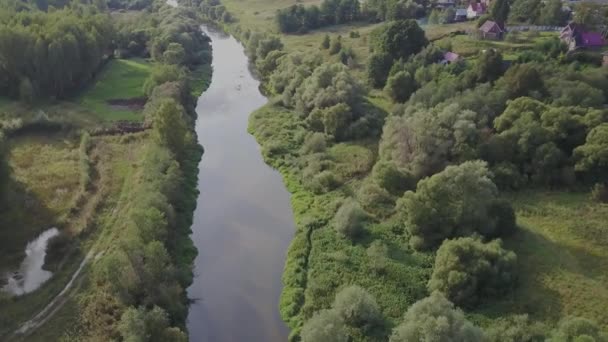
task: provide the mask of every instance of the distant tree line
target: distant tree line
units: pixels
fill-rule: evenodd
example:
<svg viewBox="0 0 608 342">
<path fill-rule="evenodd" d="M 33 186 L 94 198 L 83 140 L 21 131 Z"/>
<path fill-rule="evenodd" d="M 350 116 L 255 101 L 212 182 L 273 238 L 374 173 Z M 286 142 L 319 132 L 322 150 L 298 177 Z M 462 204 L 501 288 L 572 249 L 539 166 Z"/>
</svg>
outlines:
<svg viewBox="0 0 608 342">
<path fill-rule="evenodd" d="M 284 33 L 304 33 L 310 30 L 331 25 L 349 23 L 361 19 L 361 12 L 360 5 L 358 0 L 324 0 L 320 6 L 314 5 L 308 7 L 301 5 L 294 5 L 288 8 L 277 11 L 276 20 L 280 31 Z"/>
</svg>

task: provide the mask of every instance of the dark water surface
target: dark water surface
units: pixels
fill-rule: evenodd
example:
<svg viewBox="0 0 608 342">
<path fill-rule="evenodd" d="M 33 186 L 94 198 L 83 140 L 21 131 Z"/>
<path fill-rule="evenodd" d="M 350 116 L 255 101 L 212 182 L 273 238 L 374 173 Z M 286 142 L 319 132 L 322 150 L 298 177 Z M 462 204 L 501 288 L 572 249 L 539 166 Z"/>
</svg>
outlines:
<svg viewBox="0 0 608 342">
<path fill-rule="evenodd" d="M 212 38 L 213 52 L 213 76 L 210 88 L 199 98 L 197 107 L 198 119 L 196 126 L 199 140 L 206 150 L 200 165 L 199 180 L 200 194 L 195 212 L 192 238 L 199 252 L 195 262 L 195 279 L 188 291 L 188 297 L 199 300 L 190 307 L 188 326 L 191 342 L 283 342 L 287 340 L 288 330 L 280 318 L 278 306 L 282 285 L 280 280 L 284 265 L 286 251 L 295 230 L 289 196 L 279 173 L 265 164 L 255 139 L 246 132 L 249 114 L 267 102 L 258 90 L 259 82 L 252 77 L 243 48 L 234 38 L 209 28 L 202 28 Z"/>
</svg>

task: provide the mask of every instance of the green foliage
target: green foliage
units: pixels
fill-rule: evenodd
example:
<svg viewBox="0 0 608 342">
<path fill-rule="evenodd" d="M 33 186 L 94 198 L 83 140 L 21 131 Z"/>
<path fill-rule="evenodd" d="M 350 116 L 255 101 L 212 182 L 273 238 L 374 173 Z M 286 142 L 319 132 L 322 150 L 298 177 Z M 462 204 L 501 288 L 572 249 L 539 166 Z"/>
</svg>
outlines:
<svg viewBox="0 0 608 342">
<path fill-rule="evenodd" d="M 147 310 L 141 307 L 137 309 L 133 308 L 127 309 L 122 316 L 118 328 L 124 341 L 133 342 L 147 341 L 152 342 L 183 342 L 187 341 L 187 335 L 178 329 L 169 327 L 169 319 L 166 313 L 160 308 L 156 306 L 153 309 Z"/>
<path fill-rule="evenodd" d="M 494 322 L 486 331 L 487 338 L 489 342 L 541 342 L 546 340 L 547 328 L 541 323 L 531 321 L 527 315 L 519 315 L 505 318 L 501 318 Z"/>
<path fill-rule="evenodd" d="M 364 289 L 357 285 L 353 285 L 345 288 L 336 294 L 333 308 L 346 324 L 350 326 L 364 331 L 368 331 L 372 329 L 376 326 L 382 323 L 383 319 L 381 312 L 375 299 Z"/>
<path fill-rule="evenodd" d="M 528 64 L 518 64 L 508 69 L 502 80 L 505 82 L 505 86 L 509 93 L 511 98 L 515 98 L 523 96 L 529 96 L 535 93 L 542 93 L 544 90 L 544 85 L 540 73 L 532 66 Z"/>
<path fill-rule="evenodd" d="M 387 245 L 383 242 L 379 240 L 375 240 L 367 249 L 367 254 L 369 261 L 369 263 L 373 271 L 379 274 L 381 274 L 386 271 L 389 260 L 388 249 Z"/>
<path fill-rule="evenodd" d="M 163 60 L 166 64 L 173 65 L 180 65 L 184 63 L 186 55 L 185 50 L 180 43 L 173 42 L 168 45 L 166 49 L 163 53 Z"/>
<path fill-rule="evenodd" d="M 342 48 L 342 37 L 339 35 L 332 39 L 331 44 L 329 50 L 330 55 L 334 55 L 338 53 Z"/>
<path fill-rule="evenodd" d="M 531 24 L 537 22 L 540 15 L 541 8 L 545 7 L 540 0 L 515 0 L 512 5 L 509 15 L 509 21 L 513 22 L 524 23 L 529 23 Z M 561 5 L 560 10 L 561 12 Z"/>
<path fill-rule="evenodd" d="M 561 0 L 550 0 L 545 3 L 540 10 L 540 14 L 538 20 L 539 24 L 544 25 L 563 25 L 567 18 L 567 14 L 563 10 L 563 6 Z"/>
<path fill-rule="evenodd" d="M 307 154 L 310 153 L 320 153 L 325 152 L 327 145 L 326 138 L 324 134 L 320 133 L 310 133 L 306 138 L 302 147 L 302 152 Z"/>
<path fill-rule="evenodd" d="M 591 193 L 591 199 L 594 201 L 601 203 L 608 203 L 608 187 L 606 184 L 602 183 L 596 183 L 593 187 Z"/>
<path fill-rule="evenodd" d="M 385 90 L 393 101 L 400 103 L 407 101 L 411 95 L 417 89 L 417 85 L 414 79 L 410 74 L 406 72 L 400 71 L 393 75 L 388 78 L 387 84 Z"/>
<path fill-rule="evenodd" d="M 497 0 L 492 3 L 490 10 L 490 15 L 496 23 L 504 24 L 509 16 L 510 8 L 510 4 L 508 0 Z"/>
<path fill-rule="evenodd" d="M 389 162 L 377 162 L 372 171 L 372 176 L 375 182 L 384 189 L 395 195 L 401 196 L 405 191 L 415 189 L 416 185 L 416 181 L 413 176 L 406 171 L 403 171 L 397 168 L 396 164 Z"/>
<path fill-rule="evenodd" d="M 177 155 L 181 155 L 186 147 L 191 141 L 192 138 L 187 127 L 184 116 L 184 110 L 182 106 L 174 100 L 170 99 L 162 101 L 154 116 L 153 124 L 154 128 L 154 135 L 158 143 L 169 148 L 174 153 Z"/>
<path fill-rule="evenodd" d="M 340 235 L 353 240 L 362 234 L 364 227 L 364 222 L 367 216 L 365 212 L 361 209 L 359 205 L 354 199 L 350 198 L 345 201 L 344 202 L 337 211 L 333 220 L 333 224 L 334 228 Z"/>
<path fill-rule="evenodd" d="M 600 342 L 604 342 L 608 341 L 608 335 L 602 331 L 595 322 L 584 318 L 570 316 L 564 319 L 560 322 L 558 328 L 552 333 L 551 338 L 547 341 L 554 342 L 562 342 L 571 341 L 576 342 L 581 341 Z"/>
<path fill-rule="evenodd" d="M 506 293 L 514 286 L 517 276 L 515 268 L 517 259 L 515 253 L 503 249 L 500 239 L 485 243 L 473 238 L 466 237 L 453 240 L 445 240 L 437 252 L 434 270 L 428 285 L 430 291 L 440 291 L 450 300 L 458 305 L 469 306 L 476 306 L 483 298 L 495 298 Z"/>
<path fill-rule="evenodd" d="M 497 198 L 497 188 L 491 180 L 490 175 L 485 162 L 473 161 L 454 166 L 449 166 L 443 171 L 422 180 L 418 183 L 416 192 L 406 192 L 400 204 L 406 216 L 405 225 L 411 235 L 410 244 L 417 249 L 427 249 L 437 246 L 444 240 L 450 238 L 471 235 L 476 232 L 490 236 L 499 236 L 505 233 L 497 230 L 508 225 L 499 221 L 503 218 L 512 219 L 508 216 L 491 217 L 493 203 Z"/>
<path fill-rule="evenodd" d="M 375 52 L 388 54 L 394 59 L 407 59 L 409 56 L 414 55 L 423 49 L 428 43 L 424 31 L 420 28 L 415 20 L 407 19 L 409 20 L 399 20 L 390 22 L 382 26 L 376 34 L 378 38 L 373 41 Z"/>
<path fill-rule="evenodd" d="M 90 135 L 86 132 L 84 132 L 81 137 L 79 152 L 80 181 L 81 192 L 85 192 L 89 189 L 91 182 L 91 175 L 93 171 L 93 166 L 88 154 L 91 147 L 91 139 Z"/>
<path fill-rule="evenodd" d="M 321 48 L 326 50 L 330 48 L 331 41 L 330 40 L 330 36 L 326 34 L 323 39 L 321 46 Z"/>
<path fill-rule="evenodd" d="M 334 310 L 322 310 L 314 315 L 311 319 L 306 322 L 302 328 L 301 337 L 302 342 L 344 342 L 348 341 L 348 334 L 344 326 L 344 323 L 340 315 Z"/>
<path fill-rule="evenodd" d="M 579 171 L 586 172 L 600 179 L 605 180 L 605 170 L 608 165 L 608 123 L 604 123 L 592 129 L 587 136 L 585 144 L 576 148 L 574 151 L 574 156 L 577 160 L 576 165 L 576 169 Z"/>
<path fill-rule="evenodd" d="M 145 94 L 149 96 L 151 95 L 154 88 L 162 84 L 170 82 L 175 82 L 181 80 L 185 78 L 185 70 L 177 65 L 162 65 L 159 67 L 153 69 L 151 74 L 146 80 L 143 87 Z"/>
<path fill-rule="evenodd" d="M 480 52 L 476 67 L 476 71 L 477 77 L 478 82 L 492 82 L 498 79 L 503 73 L 503 60 L 502 55 L 499 51 L 492 49 L 491 49 Z"/>
<path fill-rule="evenodd" d="M 395 328 L 389 342 L 430 341 L 478 342 L 485 341 L 484 332 L 466 319 L 462 311 L 457 308 L 439 292 L 433 292 L 430 296 L 415 303 L 410 307 L 406 313 L 402 323 Z"/>
<path fill-rule="evenodd" d="M 374 53 L 369 57 L 367 65 L 367 79 L 370 85 L 376 88 L 384 87 L 385 84 L 390 71 L 393 64 L 393 60 L 391 56 L 387 53 Z"/>
</svg>

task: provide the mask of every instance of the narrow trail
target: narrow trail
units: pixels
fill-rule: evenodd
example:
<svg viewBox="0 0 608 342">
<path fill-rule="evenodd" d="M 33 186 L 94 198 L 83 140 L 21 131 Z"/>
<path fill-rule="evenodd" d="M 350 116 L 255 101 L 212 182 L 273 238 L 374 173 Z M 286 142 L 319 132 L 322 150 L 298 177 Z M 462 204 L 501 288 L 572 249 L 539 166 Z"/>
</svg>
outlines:
<svg viewBox="0 0 608 342">
<path fill-rule="evenodd" d="M 44 309 L 43 309 L 31 319 L 22 324 L 8 339 L 11 340 L 21 337 L 25 337 L 48 321 L 67 301 L 69 298 L 69 293 L 72 289 L 76 281 L 82 272 L 82 271 L 94 255 L 94 251 L 92 249 L 82 261 L 76 271 L 72 276 L 70 280 L 58 295 L 51 300 Z"/>
</svg>

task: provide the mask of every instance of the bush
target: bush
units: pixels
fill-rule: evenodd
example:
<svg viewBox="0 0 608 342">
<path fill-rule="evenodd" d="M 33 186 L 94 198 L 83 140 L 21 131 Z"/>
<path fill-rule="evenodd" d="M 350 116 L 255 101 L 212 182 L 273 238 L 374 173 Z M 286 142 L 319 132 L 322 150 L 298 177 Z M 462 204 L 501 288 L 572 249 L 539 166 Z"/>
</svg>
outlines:
<svg viewBox="0 0 608 342">
<path fill-rule="evenodd" d="M 608 203 L 608 185 L 604 183 L 598 183 L 596 184 L 595 184 L 591 191 L 591 199 L 596 202 L 603 203 Z"/>
<path fill-rule="evenodd" d="M 364 220 L 365 220 L 367 215 L 365 213 L 354 199 L 348 198 L 338 210 L 334 218 L 334 222 L 333 223 L 334 227 L 339 234 L 352 240 L 358 237 L 362 233 Z"/>
<path fill-rule="evenodd" d="M 342 48 L 342 38 L 340 35 L 336 37 L 336 38 L 332 40 L 329 51 L 330 54 L 333 55 L 337 54 Z"/>
<path fill-rule="evenodd" d="M 348 335 L 342 319 L 335 310 L 322 310 L 316 314 L 303 325 L 301 332 L 301 338 L 302 342 L 348 342 Z"/>
<path fill-rule="evenodd" d="M 375 299 L 364 289 L 358 286 L 354 285 L 343 289 L 336 296 L 333 307 L 346 324 L 352 327 L 361 329 L 367 331 L 382 323 L 382 315 Z"/>
<path fill-rule="evenodd" d="M 516 253 L 503 249 L 500 240 L 484 243 L 476 239 L 468 237 L 451 240 L 446 240 L 438 250 L 432 275 L 428 285 L 429 291 L 440 291 L 445 294 L 447 298 L 458 305 L 472 306 L 478 303 L 479 299 L 486 297 L 495 297 L 503 294 L 514 286 L 516 278 Z"/>
<path fill-rule="evenodd" d="M 415 189 L 416 185 L 416 178 L 408 172 L 398 169 L 394 163 L 390 162 L 377 162 L 372 171 L 372 178 L 378 185 L 389 192 L 394 195 L 402 195 L 404 191 Z"/>
<path fill-rule="evenodd" d="M 511 317 L 498 319 L 485 331 L 489 342 L 542 342 L 546 340 L 546 327 L 541 323 L 534 323 L 529 320 L 528 315 L 518 315 Z"/>
<path fill-rule="evenodd" d="M 400 71 L 393 75 L 388 78 L 385 90 L 389 96 L 393 101 L 401 103 L 406 102 L 415 91 L 417 87 L 416 83 L 414 79 L 408 72 Z"/>
<path fill-rule="evenodd" d="M 388 265 L 389 258 L 388 253 L 388 248 L 386 244 L 380 240 L 375 240 L 367 249 L 368 262 L 373 271 L 377 273 L 381 273 L 385 272 Z"/>
<path fill-rule="evenodd" d="M 598 325 L 594 321 L 579 317 L 567 317 L 560 322 L 557 330 L 552 333 L 551 338 L 547 341 L 552 342 L 608 342 L 608 335 L 604 332 L 602 332 Z"/>
<path fill-rule="evenodd" d="M 310 185 L 311 189 L 317 194 L 325 193 L 333 190 L 340 186 L 341 182 L 334 173 L 328 170 L 325 170 L 315 175 L 312 179 Z"/>
<path fill-rule="evenodd" d="M 489 236 L 500 236 L 513 231 L 507 227 L 511 218 L 503 203 L 496 203 L 498 191 L 491 179 L 485 162 L 477 161 L 470 161 L 457 166 L 448 166 L 444 171 L 422 180 L 418 183 L 416 192 L 406 192 L 400 203 L 400 207 L 404 209 L 406 216 L 406 227 L 411 235 L 410 244 L 417 249 L 429 249 L 439 244 L 445 239 L 471 235 L 475 233 L 480 233 Z"/>
<path fill-rule="evenodd" d="M 315 133 L 308 134 L 301 149 L 303 153 L 307 154 L 310 153 L 320 153 L 325 152 L 327 146 L 326 141 L 325 135 L 322 133 Z"/>
<path fill-rule="evenodd" d="M 415 303 L 409 308 L 405 315 L 403 322 L 394 329 L 389 342 L 437 341 L 472 342 L 478 342 L 485 341 L 484 332 L 466 319 L 462 311 L 457 308 L 439 292 L 433 292 L 430 296 Z"/>
<path fill-rule="evenodd" d="M 366 210 L 373 211 L 372 209 L 392 206 L 394 203 L 392 199 L 390 194 L 384 189 L 374 183 L 366 183 L 361 186 L 357 192 L 357 198 L 363 205 Z"/>
</svg>

